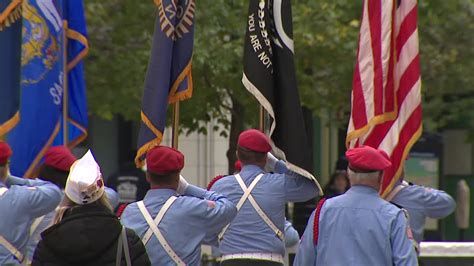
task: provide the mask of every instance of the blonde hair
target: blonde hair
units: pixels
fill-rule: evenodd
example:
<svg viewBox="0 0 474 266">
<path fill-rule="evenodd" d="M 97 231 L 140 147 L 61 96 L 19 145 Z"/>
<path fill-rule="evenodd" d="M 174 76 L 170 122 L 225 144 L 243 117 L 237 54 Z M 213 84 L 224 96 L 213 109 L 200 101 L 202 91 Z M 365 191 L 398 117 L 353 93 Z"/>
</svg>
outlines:
<svg viewBox="0 0 474 266">
<path fill-rule="evenodd" d="M 56 213 L 53 222 L 55 224 L 60 223 L 63 218 L 64 215 L 67 210 L 71 210 L 77 208 L 79 208 L 86 205 L 80 205 L 75 203 L 66 196 L 64 196 L 63 200 L 60 204 L 56 211 Z M 105 207 L 112 212 L 113 212 L 113 208 L 110 203 L 106 193 L 104 192 L 102 196 L 96 201 L 88 204 L 92 204 L 97 202 L 97 203 Z"/>
</svg>

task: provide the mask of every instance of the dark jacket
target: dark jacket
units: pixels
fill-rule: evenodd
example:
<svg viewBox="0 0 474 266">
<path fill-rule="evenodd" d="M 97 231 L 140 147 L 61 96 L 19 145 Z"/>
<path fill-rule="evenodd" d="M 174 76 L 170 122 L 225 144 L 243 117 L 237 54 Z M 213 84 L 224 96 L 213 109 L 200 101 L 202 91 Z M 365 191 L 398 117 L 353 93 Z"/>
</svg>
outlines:
<svg viewBox="0 0 474 266">
<path fill-rule="evenodd" d="M 105 207 L 96 203 L 73 208 L 65 213 L 61 222 L 52 226 L 41 234 L 42 240 L 39 242 L 34 254 L 32 265 L 82 265 L 108 265 L 115 266 L 118 238 L 121 234 L 122 226 L 117 218 Z M 151 265 L 144 246 L 141 240 L 132 229 L 126 229 L 132 265 Z M 122 265 L 126 265 L 125 258 L 122 254 Z"/>
</svg>

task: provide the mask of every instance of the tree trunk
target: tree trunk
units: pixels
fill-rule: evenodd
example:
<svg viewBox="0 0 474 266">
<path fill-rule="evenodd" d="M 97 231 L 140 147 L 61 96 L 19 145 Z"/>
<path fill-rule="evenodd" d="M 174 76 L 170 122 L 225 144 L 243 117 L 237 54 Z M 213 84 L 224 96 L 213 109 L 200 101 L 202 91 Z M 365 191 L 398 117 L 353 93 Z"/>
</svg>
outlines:
<svg viewBox="0 0 474 266">
<path fill-rule="evenodd" d="M 238 137 L 240 133 L 244 128 L 244 112 L 245 110 L 243 105 L 235 98 L 231 97 L 232 104 L 231 117 L 231 122 L 229 138 L 229 148 L 227 152 L 228 164 L 228 173 L 231 174 L 235 172 L 234 165 L 235 161 L 237 160 L 236 155 L 237 143 Z"/>
</svg>

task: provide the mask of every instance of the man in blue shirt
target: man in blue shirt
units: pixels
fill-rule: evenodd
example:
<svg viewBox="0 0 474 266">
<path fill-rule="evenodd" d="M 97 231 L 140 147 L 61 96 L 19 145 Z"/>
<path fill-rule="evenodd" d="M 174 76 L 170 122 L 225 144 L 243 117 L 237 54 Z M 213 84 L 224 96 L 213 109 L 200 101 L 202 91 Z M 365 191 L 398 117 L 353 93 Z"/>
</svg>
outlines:
<svg viewBox="0 0 474 266">
<path fill-rule="evenodd" d="M 341 266 L 352 265 L 417 265 L 417 260 L 415 250 L 409 237 L 410 233 L 407 224 L 407 220 L 403 210 L 384 200 L 378 195 L 384 169 L 388 168 L 391 164 L 385 152 L 365 146 L 346 151 L 346 156 L 349 162 L 348 172 L 352 187 L 343 195 L 329 199 L 320 201 L 317 208 L 311 216 L 299 246 L 294 265 L 300 266 L 321 265 Z"/>
<path fill-rule="evenodd" d="M 17 265 L 21 264 L 25 258 L 28 241 L 30 234 L 30 230 L 33 220 L 54 210 L 61 200 L 61 191 L 57 186 L 51 183 L 37 179 L 24 179 L 9 175 L 8 160 L 11 154 L 11 148 L 4 142 L 0 142 L 0 226 L 0 265 L 12 264 Z"/>
<path fill-rule="evenodd" d="M 243 166 L 240 174 L 226 176 L 214 181 L 210 189 L 225 195 L 236 205 L 239 211 L 235 219 L 221 232 L 219 249 L 221 254 L 222 265 L 282 265 L 285 252 L 284 230 L 285 216 L 285 206 L 287 202 L 302 202 L 307 201 L 315 197 L 319 191 L 316 185 L 313 181 L 288 170 L 284 162 L 276 159 L 269 153 L 272 149 L 268 137 L 256 129 L 251 129 L 241 133 L 238 141 L 237 156 Z"/>
<path fill-rule="evenodd" d="M 177 150 L 162 146 L 158 146 L 148 152 L 146 159 L 147 167 L 147 179 L 151 186 L 143 201 L 131 204 L 126 207 L 121 217 L 122 225 L 135 230 L 145 244 L 152 265 L 200 265 L 201 244 L 217 244 L 217 235 L 222 229 L 227 224 L 235 217 L 237 211 L 233 203 L 221 195 L 189 184 L 179 175 L 184 166 L 184 156 Z"/>
<path fill-rule="evenodd" d="M 409 215 L 409 223 L 413 233 L 413 236 L 419 247 L 419 243 L 423 240 L 423 234 L 426 217 L 437 219 L 443 218 L 451 214 L 456 209 L 456 204 L 454 200 L 450 195 L 443 191 L 417 185 L 402 181 L 399 185 L 395 186 L 391 193 L 385 199 L 405 209 L 406 209 Z"/>
</svg>

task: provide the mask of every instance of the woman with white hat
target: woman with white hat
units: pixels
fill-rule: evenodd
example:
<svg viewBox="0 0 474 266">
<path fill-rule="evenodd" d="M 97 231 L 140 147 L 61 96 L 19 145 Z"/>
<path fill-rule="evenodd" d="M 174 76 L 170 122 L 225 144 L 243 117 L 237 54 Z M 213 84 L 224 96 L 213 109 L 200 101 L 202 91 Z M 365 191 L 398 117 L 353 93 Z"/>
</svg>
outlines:
<svg viewBox="0 0 474 266">
<path fill-rule="evenodd" d="M 99 166 L 89 150 L 85 156 L 73 164 L 66 183 L 64 199 L 55 217 L 55 224 L 41 234 L 42 239 L 38 244 L 33 257 L 32 265 L 150 265 L 149 259 L 141 240 L 133 230 L 125 229 L 113 213 L 104 191 L 104 183 Z"/>
</svg>

